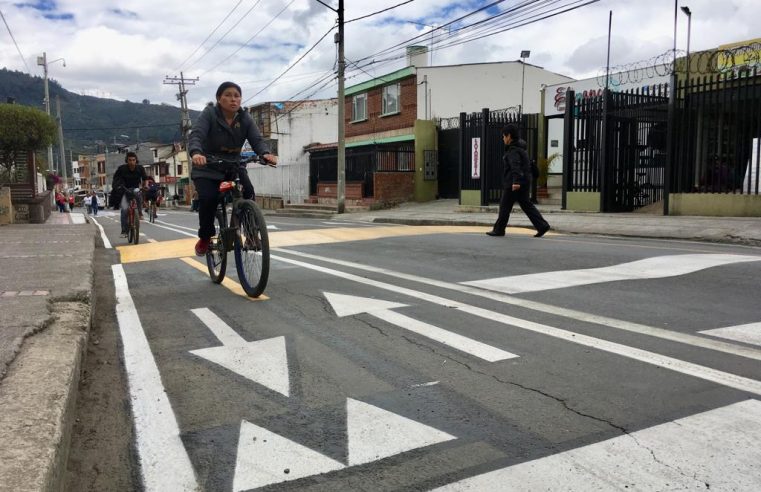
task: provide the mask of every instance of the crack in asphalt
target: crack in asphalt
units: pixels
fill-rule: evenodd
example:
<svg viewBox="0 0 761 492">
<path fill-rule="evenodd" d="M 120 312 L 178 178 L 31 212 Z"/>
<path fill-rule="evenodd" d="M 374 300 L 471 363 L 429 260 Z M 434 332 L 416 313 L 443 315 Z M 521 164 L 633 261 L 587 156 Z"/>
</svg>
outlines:
<svg viewBox="0 0 761 492">
<path fill-rule="evenodd" d="M 689 476 L 677 467 L 675 467 L 659 459 L 654 450 L 642 443 L 624 427 L 616 424 L 609 420 L 585 413 L 571 407 L 565 399 L 550 394 L 539 389 L 533 388 L 514 382 L 501 379 L 495 375 L 488 374 L 482 371 L 475 369 L 468 364 L 453 357 L 441 354 L 432 347 L 403 335 L 402 338 L 413 345 L 426 349 L 434 354 L 456 363 L 475 373 L 492 378 L 501 383 L 517 387 L 527 391 L 533 392 L 545 397 L 553 400 L 559 403 L 567 410 L 582 417 L 597 421 L 605 424 L 617 430 L 634 441 L 640 447 L 646 450 L 651 456 L 653 461 L 680 474 L 686 478 L 696 481 L 710 490 L 710 484 L 699 479 L 695 476 Z"/>
</svg>

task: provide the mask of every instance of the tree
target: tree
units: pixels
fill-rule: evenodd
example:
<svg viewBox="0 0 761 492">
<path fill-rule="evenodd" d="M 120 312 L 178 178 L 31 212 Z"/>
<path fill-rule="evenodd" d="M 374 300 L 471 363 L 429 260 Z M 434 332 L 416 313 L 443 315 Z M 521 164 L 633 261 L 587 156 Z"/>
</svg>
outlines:
<svg viewBox="0 0 761 492">
<path fill-rule="evenodd" d="M 46 147 L 56 141 L 57 126 L 54 120 L 44 112 L 30 107 L 13 104 L 0 104 L 0 182 L 13 182 L 16 161 L 20 153 L 33 152 Z"/>
<path fill-rule="evenodd" d="M 143 99 L 141 104 L 148 105 L 150 104 L 150 100 L 146 99 Z"/>
</svg>

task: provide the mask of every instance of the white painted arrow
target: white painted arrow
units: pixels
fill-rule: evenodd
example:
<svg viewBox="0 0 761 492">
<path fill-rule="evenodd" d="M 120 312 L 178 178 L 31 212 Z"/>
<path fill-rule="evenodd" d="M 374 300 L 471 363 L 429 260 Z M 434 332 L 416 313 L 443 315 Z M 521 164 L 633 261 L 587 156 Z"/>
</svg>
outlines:
<svg viewBox="0 0 761 492">
<path fill-rule="evenodd" d="M 241 337 L 228 325 L 207 308 L 199 308 L 191 311 L 210 329 L 223 345 L 218 347 L 189 351 L 193 354 L 206 359 L 261 385 L 289 397 L 289 374 L 285 340 L 283 336 L 259 341 L 247 342 Z"/>
<path fill-rule="evenodd" d="M 241 427 L 233 486 L 235 492 L 257 488 L 272 484 L 299 479 L 309 476 L 326 473 L 344 468 L 345 465 L 306 447 L 249 422 L 243 421 Z"/>
<path fill-rule="evenodd" d="M 234 492 L 251 489 L 344 469 L 347 465 L 247 421 L 242 421 L 241 426 L 233 487 Z M 347 398 L 347 420 L 348 466 L 360 465 L 387 458 L 401 453 L 455 439 L 456 437 L 431 427 L 360 401 Z"/>
<path fill-rule="evenodd" d="M 411 450 L 455 439 L 456 437 L 431 427 L 363 402 L 347 398 L 348 462 L 350 466 L 358 465 L 382 459 Z"/>
<path fill-rule="evenodd" d="M 381 300 L 324 292 L 325 297 L 331 304 L 338 317 L 343 317 L 366 313 L 392 324 L 426 337 L 448 346 L 488 361 L 492 362 L 519 357 L 516 355 L 477 341 L 392 311 L 393 308 L 405 307 L 408 305 Z"/>
</svg>

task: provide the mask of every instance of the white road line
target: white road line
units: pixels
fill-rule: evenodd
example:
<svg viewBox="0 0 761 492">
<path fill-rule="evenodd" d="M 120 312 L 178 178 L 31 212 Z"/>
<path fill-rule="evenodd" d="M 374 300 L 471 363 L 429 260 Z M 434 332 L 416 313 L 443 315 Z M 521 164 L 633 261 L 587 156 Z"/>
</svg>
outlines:
<svg viewBox="0 0 761 492">
<path fill-rule="evenodd" d="M 197 237 L 197 234 L 192 234 L 184 231 L 177 228 L 164 226 L 160 225 L 157 223 L 153 223 L 150 225 L 160 228 L 172 231 L 186 236 L 193 237 Z M 183 229 L 187 229 L 191 230 L 193 229 L 185 228 Z M 158 221 L 156 222 L 160 222 L 162 221 Z M 178 226 L 176 227 L 180 227 L 182 226 Z"/>
<path fill-rule="evenodd" d="M 406 295 L 449 308 L 454 308 L 496 322 L 520 328 L 567 341 L 580 345 L 594 348 L 698 378 L 758 395 L 761 395 L 761 381 L 751 379 L 647 351 L 557 328 L 505 315 L 434 295 L 362 277 L 352 274 L 275 255 L 271 258 L 363 284 Z"/>
<path fill-rule="evenodd" d="M 163 224 L 166 226 L 170 226 L 174 228 L 185 230 L 193 232 L 197 232 L 198 228 L 193 228 L 174 224 L 159 220 L 156 220 L 154 224 L 152 225 L 156 225 L 158 223 Z"/>
<path fill-rule="evenodd" d="M 761 322 L 729 327 L 700 331 L 699 333 L 745 343 L 761 346 Z"/>
<path fill-rule="evenodd" d="M 98 228 L 100 232 L 101 238 L 103 242 L 106 249 L 112 249 L 112 245 L 107 237 L 103 228 L 99 223 L 94 217 L 90 217 L 93 222 Z"/>
<path fill-rule="evenodd" d="M 761 351 L 750 347 L 740 346 L 716 340 L 626 321 L 533 301 L 464 285 L 436 280 L 395 271 L 301 252 L 289 249 L 279 249 L 279 251 L 297 256 L 348 267 L 359 270 L 372 272 L 392 277 L 489 299 L 504 303 L 580 321 L 677 342 L 689 345 L 717 351 L 756 360 L 761 360 Z"/>
<path fill-rule="evenodd" d="M 687 274 L 713 267 L 730 264 L 755 261 L 761 261 L 761 256 L 753 256 L 726 254 L 683 254 L 652 257 L 641 260 L 599 268 L 557 271 L 512 276 L 465 282 L 463 284 L 509 294 L 532 292 L 625 280 L 665 278 Z"/>
<path fill-rule="evenodd" d="M 162 384 L 160 374 L 130 294 L 123 264 L 112 265 L 117 304 L 116 311 L 123 347 L 125 364 L 132 407 L 139 460 L 145 491 L 194 491 L 199 489 L 191 462 L 180 438 L 179 428 L 165 389 Z"/>
<path fill-rule="evenodd" d="M 472 477 L 437 488 L 434 492 L 517 490 L 705 490 L 758 490 L 761 456 L 761 402 L 753 399 L 680 419 L 579 448 Z"/>
</svg>

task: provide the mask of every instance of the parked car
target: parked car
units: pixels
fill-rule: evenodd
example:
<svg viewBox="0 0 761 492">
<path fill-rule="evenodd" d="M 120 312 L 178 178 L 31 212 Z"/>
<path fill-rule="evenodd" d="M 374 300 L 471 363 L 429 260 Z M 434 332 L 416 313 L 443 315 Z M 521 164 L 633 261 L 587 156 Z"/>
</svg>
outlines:
<svg viewBox="0 0 761 492">
<path fill-rule="evenodd" d="M 105 209 L 107 205 L 105 193 L 101 191 L 97 191 L 96 190 L 95 195 L 97 198 L 97 202 L 99 209 Z"/>
</svg>

